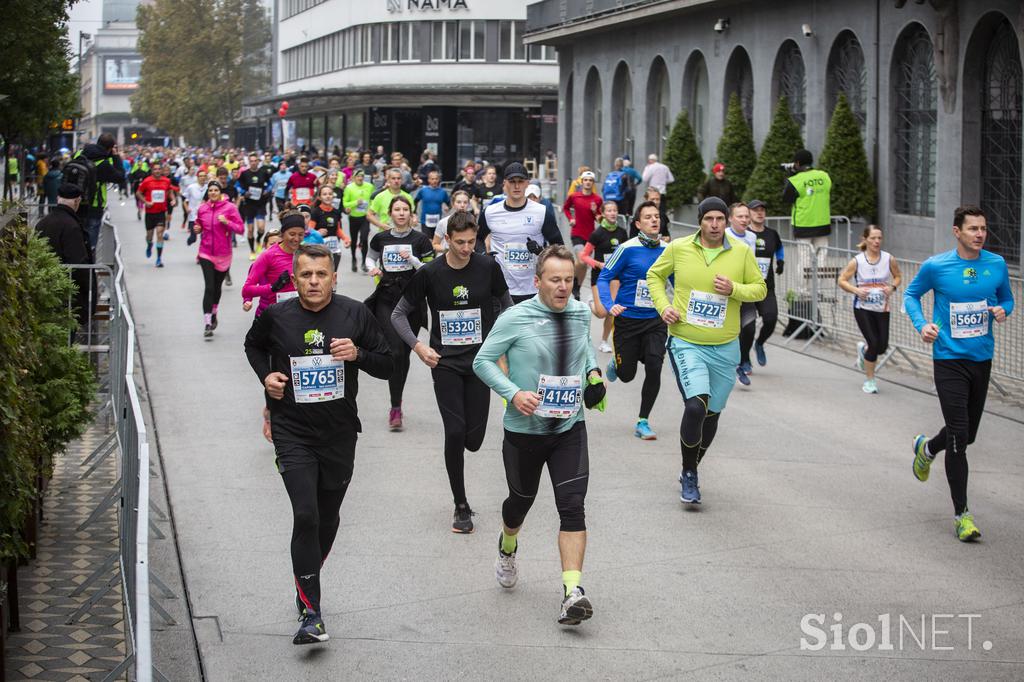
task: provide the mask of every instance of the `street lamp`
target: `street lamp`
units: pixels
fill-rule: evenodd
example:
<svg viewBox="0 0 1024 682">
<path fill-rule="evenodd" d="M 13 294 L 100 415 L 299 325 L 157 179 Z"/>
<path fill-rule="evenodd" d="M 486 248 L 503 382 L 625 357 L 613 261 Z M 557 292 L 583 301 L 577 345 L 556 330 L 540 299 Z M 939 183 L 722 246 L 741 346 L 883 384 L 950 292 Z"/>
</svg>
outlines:
<svg viewBox="0 0 1024 682">
<path fill-rule="evenodd" d="M 79 31 L 78 46 L 78 60 L 77 64 L 79 75 L 81 77 L 82 67 L 81 63 L 83 51 L 82 46 L 84 40 L 92 40 L 92 35 L 83 31 Z"/>
</svg>

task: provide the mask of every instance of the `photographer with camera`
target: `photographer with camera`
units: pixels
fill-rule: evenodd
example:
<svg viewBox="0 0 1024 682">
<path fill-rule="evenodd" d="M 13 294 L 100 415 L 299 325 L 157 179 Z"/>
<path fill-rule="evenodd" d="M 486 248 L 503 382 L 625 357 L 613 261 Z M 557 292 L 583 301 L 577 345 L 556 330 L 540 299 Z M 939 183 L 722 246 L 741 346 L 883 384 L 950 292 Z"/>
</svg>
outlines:
<svg viewBox="0 0 1024 682">
<path fill-rule="evenodd" d="M 792 204 L 791 220 L 793 228 L 793 234 L 796 239 L 810 239 L 812 246 L 816 249 L 827 245 L 827 238 L 831 232 L 830 192 L 833 183 L 827 172 L 813 168 L 813 157 L 810 151 L 803 149 L 795 152 L 793 164 L 784 164 L 783 169 L 793 173 L 786 180 L 782 197 L 785 204 Z"/>
</svg>

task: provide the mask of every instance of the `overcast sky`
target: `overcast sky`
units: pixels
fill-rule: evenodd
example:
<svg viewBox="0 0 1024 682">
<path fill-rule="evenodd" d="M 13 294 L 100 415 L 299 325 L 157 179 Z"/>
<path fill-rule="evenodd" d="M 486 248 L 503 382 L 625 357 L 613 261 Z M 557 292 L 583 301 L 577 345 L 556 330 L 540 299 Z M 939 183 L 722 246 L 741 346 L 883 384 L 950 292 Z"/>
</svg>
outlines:
<svg viewBox="0 0 1024 682">
<path fill-rule="evenodd" d="M 93 35 L 102 23 L 102 0 L 80 0 L 73 5 L 70 14 L 68 38 L 72 54 L 71 63 L 77 60 L 79 30 Z"/>
</svg>

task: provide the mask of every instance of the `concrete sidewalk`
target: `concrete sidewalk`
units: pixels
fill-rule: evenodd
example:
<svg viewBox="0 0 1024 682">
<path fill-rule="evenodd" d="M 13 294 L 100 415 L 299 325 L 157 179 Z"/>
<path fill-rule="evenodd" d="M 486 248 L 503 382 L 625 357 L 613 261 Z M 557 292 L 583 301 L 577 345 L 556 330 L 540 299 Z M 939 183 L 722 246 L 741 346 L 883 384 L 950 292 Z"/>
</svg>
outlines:
<svg viewBox="0 0 1024 682">
<path fill-rule="evenodd" d="M 492 399 L 488 436 L 480 453 L 467 454 L 466 480 L 478 532 L 468 537 L 449 533 L 452 505 L 443 463 L 440 420 L 427 369 L 414 358 L 406 395 L 406 431 L 387 433 L 387 385 L 372 378 L 362 382 L 359 400 L 364 429 L 337 542 L 323 574 L 325 620 L 333 641 L 322 647 L 295 647 L 289 642 L 296 627 L 289 557 L 291 511 L 269 447 L 260 434 L 262 393 L 241 349 L 252 316 L 241 311 L 240 290 L 248 264 L 245 242 L 235 251 L 234 286 L 225 290 L 215 339 L 202 340 L 202 275 L 176 224 L 160 271 L 144 258 L 144 230 L 130 206 L 111 208 L 124 248 L 128 287 L 156 421 L 154 437 L 164 464 L 205 671 L 210 680 L 343 679 L 656 679 L 661 678 L 918 679 L 926 677 L 1017 679 L 1024 677 L 1024 586 L 1023 424 L 987 414 L 972 452 L 971 505 L 985 539 L 968 547 L 952 535 L 952 511 L 941 462 L 926 485 L 912 478 L 910 443 L 915 433 L 937 430 L 941 420 L 935 397 L 882 381 L 879 396 L 864 395 L 857 373 L 772 346 L 766 368 L 756 368 L 752 387 L 735 390 L 701 475 L 704 506 L 688 511 L 678 500 L 680 397 L 666 362 L 662 392 L 650 421 L 661 440 L 641 443 L 631 435 L 641 382 L 611 386 L 608 413 L 587 413 L 591 447 L 591 477 L 587 503 L 590 538 L 583 583 L 595 604 L 595 619 L 574 630 L 556 625 L 561 574 L 555 540 L 559 520 L 545 482 L 520 538 L 520 582 L 513 591 L 501 590 L 492 576 L 502 501 L 507 492 L 500 456 L 500 400 Z M 804 615 L 823 614 L 819 628 L 867 623 L 879 640 L 865 650 L 800 650 Z M 344 255 L 338 291 L 361 300 L 370 290 L 369 278 L 349 272 Z M 879 648 L 881 614 L 891 614 L 893 651 Z M 934 616 L 976 613 L 968 642 L 967 619 Z M 857 642 L 866 642 L 865 627 L 856 628 Z"/>
</svg>

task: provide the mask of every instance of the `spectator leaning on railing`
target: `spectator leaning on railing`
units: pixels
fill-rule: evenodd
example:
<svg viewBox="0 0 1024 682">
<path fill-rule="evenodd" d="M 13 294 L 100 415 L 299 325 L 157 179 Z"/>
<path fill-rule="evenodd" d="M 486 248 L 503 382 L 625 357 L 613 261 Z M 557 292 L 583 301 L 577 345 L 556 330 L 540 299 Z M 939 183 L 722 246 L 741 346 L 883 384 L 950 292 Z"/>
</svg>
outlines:
<svg viewBox="0 0 1024 682">
<path fill-rule="evenodd" d="M 65 183 L 60 186 L 54 210 L 39 221 L 36 227 L 37 232 L 47 240 L 62 264 L 69 265 L 77 265 L 90 264 L 94 262 L 88 234 L 80 217 L 77 212 L 82 200 L 82 192 L 77 186 Z M 90 308 L 89 288 L 94 279 L 94 273 L 88 269 L 75 269 L 70 273 L 77 286 L 77 291 L 72 302 L 80 325 L 86 325 Z M 96 301 L 94 295 L 91 302 L 94 309 Z"/>
</svg>

